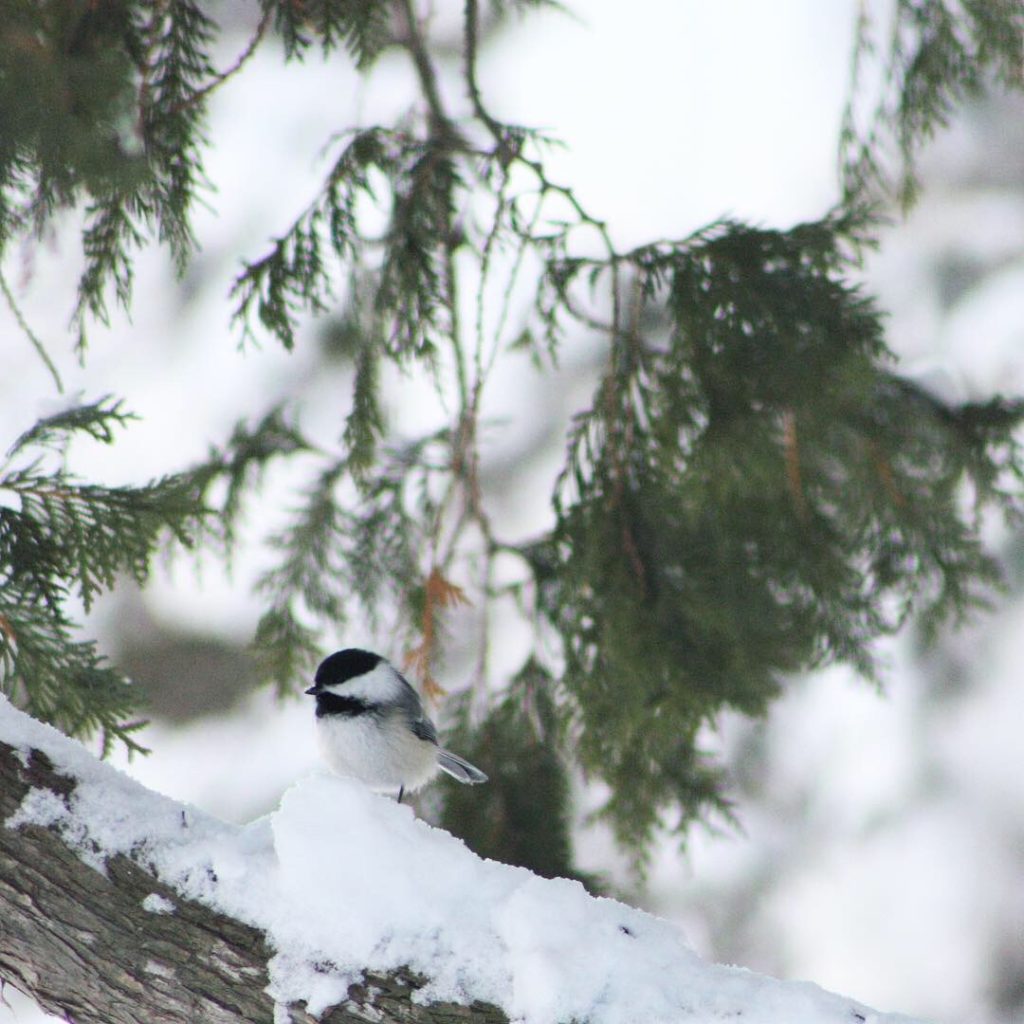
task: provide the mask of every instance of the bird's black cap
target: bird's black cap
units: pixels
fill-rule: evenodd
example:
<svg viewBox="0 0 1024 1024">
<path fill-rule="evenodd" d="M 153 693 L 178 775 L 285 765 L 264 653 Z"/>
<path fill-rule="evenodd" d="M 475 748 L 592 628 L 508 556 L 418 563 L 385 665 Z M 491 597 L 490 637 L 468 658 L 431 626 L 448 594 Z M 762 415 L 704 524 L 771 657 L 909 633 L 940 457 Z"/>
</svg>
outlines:
<svg viewBox="0 0 1024 1024">
<path fill-rule="evenodd" d="M 384 659 L 377 654 L 360 649 L 346 649 L 332 654 L 322 661 L 316 672 L 314 686 L 307 690 L 307 694 L 315 695 L 322 689 L 328 686 L 338 685 L 372 671 Z"/>
</svg>

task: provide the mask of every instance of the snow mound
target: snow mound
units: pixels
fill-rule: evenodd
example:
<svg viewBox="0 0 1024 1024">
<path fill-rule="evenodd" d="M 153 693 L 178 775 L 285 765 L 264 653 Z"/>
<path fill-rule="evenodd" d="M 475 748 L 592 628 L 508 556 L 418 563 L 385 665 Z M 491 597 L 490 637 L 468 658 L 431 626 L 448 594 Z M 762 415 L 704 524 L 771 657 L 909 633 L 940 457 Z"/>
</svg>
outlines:
<svg viewBox="0 0 1024 1024">
<path fill-rule="evenodd" d="M 693 954 L 676 926 L 610 899 L 593 898 L 575 881 L 542 879 L 526 870 L 480 859 L 458 839 L 415 818 L 413 811 L 347 780 L 318 774 L 295 783 L 273 813 L 239 829 L 146 789 L 51 728 L 32 720 L 0 697 L 0 738 L 24 758 L 30 748 L 43 751 L 61 772 L 79 781 L 67 800 L 43 790 L 31 790 L 5 827 L 34 823 L 57 830 L 86 863 L 101 871 L 108 856 L 126 854 L 180 894 L 266 931 L 275 953 L 269 964 L 269 993 L 280 1005 L 303 1000 L 314 1015 L 346 999 L 348 988 L 366 970 L 384 973 L 406 966 L 429 981 L 415 996 L 420 1001 L 487 1002 L 501 1006 L 513 1021 L 532 1024 L 585 1020 L 594 1024 L 620 1024 L 741 1019 L 747 1024 L 890 1024 L 906 1019 L 883 1014 L 804 982 L 783 982 L 734 967 L 709 965 Z M 147 908 L 162 913 L 173 908 L 164 901 Z"/>
</svg>

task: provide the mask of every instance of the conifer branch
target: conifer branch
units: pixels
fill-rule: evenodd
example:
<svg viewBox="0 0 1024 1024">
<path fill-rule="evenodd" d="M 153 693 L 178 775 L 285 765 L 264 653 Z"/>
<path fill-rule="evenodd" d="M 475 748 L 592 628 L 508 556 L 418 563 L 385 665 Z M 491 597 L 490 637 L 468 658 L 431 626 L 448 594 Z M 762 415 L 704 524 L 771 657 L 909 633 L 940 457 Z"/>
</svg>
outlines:
<svg viewBox="0 0 1024 1024">
<path fill-rule="evenodd" d="M 205 101 L 211 93 L 240 72 L 253 55 L 265 36 L 270 24 L 273 8 L 267 5 L 252 36 L 246 46 L 232 64 L 194 92 L 189 98 L 181 100 L 176 110 L 180 112 L 187 106 L 195 106 Z"/>
<path fill-rule="evenodd" d="M 418 642 L 429 666 L 441 643 L 439 586 L 468 594 L 481 611 L 477 685 L 485 678 L 497 556 L 512 551 L 528 568 L 518 590 L 550 665 L 529 660 L 529 680 L 477 703 L 490 737 L 533 757 L 518 700 L 531 702 L 580 767 L 610 785 L 606 815 L 638 855 L 671 808 L 681 822 L 729 810 L 719 773 L 696 742 L 724 707 L 760 715 L 791 673 L 839 660 L 871 674 L 874 641 L 917 613 L 932 622 L 965 614 L 996 592 L 999 565 L 981 543 L 977 510 L 994 506 L 1014 523 L 1024 517 L 1024 458 L 1016 434 L 1024 408 L 1003 401 L 947 407 L 897 377 L 875 304 L 854 283 L 857 260 L 880 228 L 874 198 L 891 190 L 912 199 L 917 151 L 963 98 L 994 76 L 1020 89 L 1024 9 L 1019 2 L 955 5 L 947 0 L 896 0 L 894 33 L 884 49 L 863 6 L 851 70 L 854 93 L 881 67 L 879 103 L 848 108 L 842 138 L 845 205 L 808 224 L 780 232 L 723 219 L 683 237 L 666 236 L 628 250 L 615 246 L 613 225 L 550 174 L 545 135 L 493 117 L 480 85 L 481 2 L 463 0 L 461 96 L 445 96 L 442 61 L 414 0 L 262 4 L 259 26 L 235 63 L 219 73 L 209 59 L 217 27 L 194 0 L 78 12 L 75 61 L 42 58 L 64 52 L 32 4 L 10 9 L 18 38 L 44 41 L 16 53 L 31 73 L 0 80 L 0 109 L 14 110 L 11 159 L 0 163 L 0 249 L 76 204 L 84 206 L 85 269 L 79 283 L 75 325 L 108 318 L 108 302 L 130 307 L 136 252 L 155 239 L 182 270 L 194 244 L 190 206 L 203 183 L 204 111 L 211 91 L 244 69 L 273 24 L 289 61 L 341 48 L 364 70 L 388 45 L 402 46 L 415 69 L 419 110 L 396 125 L 338 133 L 341 148 L 318 190 L 283 234 L 242 267 L 230 294 L 244 341 L 260 328 L 291 350 L 307 320 L 344 303 L 352 335 L 352 408 L 340 414 L 341 454 L 308 439 L 277 410 L 238 430 L 189 472 L 138 487 L 101 489 L 45 466 L 77 430 L 107 442 L 125 415 L 108 400 L 39 422 L 15 442 L 0 477 L 14 507 L 0 508 L 0 682 L 64 727 L 131 738 L 134 694 L 76 631 L 65 610 L 69 593 L 91 602 L 122 571 L 144 577 L 161 537 L 214 540 L 229 559 L 242 509 L 275 458 L 308 458 L 311 478 L 272 544 L 276 561 L 259 583 L 268 610 L 257 632 L 266 674 L 286 688 L 355 605 L 374 622 L 384 608 Z M 604 363 L 596 392 L 571 423 L 554 495 L 554 528 L 529 544 L 497 539 L 482 481 L 481 412 L 530 260 L 541 264 L 514 348 L 553 364 L 567 330 L 582 325 L 597 334 Z M 400 441 L 389 436 L 380 390 L 386 364 L 430 376 L 445 427 Z M 7 302 L 60 388 L 60 379 L 0 280 Z M 368 202 L 388 221 L 372 238 L 362 211 Z M 470 265 L 484 283 L 474 300 L 464 292 Z M 973 513 L 957 502 L 966 482 L 978 503 Z M 109 126 L 136 123 L 138 136 L 125 140 Z M 82 692 L 103 695 L 92 719 Z M 46 125 L 43 134 L 14 131 L 20 123 Z M 556 789 L 565 774 L 545 761 Z M 73 114 L 53 97 L 76 96 Z M 73 679 L 65 692 L 44 680 Z"/>
<path fill-rule="evenodd" d="M 400 0 L 405 29 L 402 39 L 412 58 L 429 111 L 429 139 L 440 155 L 465 148 L 465 143 L 444 106 L 439 89 L 437 72 L 430 57 L 412 0 Z M 448 320 L 448 334 L 456 376 L 460 408 L 464 417 L 469 403 L 469 384 L 460 322 L 461 318 L 455 257 L 455 252 L 460 242 L 459 233 L 453 221 L 452 197 L 449 191 L 444 197 L 445 215 L 438 226 L 442 232 L 443 267 L 440 277 Z M 447 184 L 450 189 L 455 183 L 454 176 Z"/>
<path fill-rule="evenodd" d="M 64 390 L 60 375 L 45 346 L 27 322 L 10 288 L 5 275 L 0 270 L 0 287 L 10 310 L 22 332 L 32 345 L 41 359 L 54 382 L 57 391 L 62 394 Z"/>
<path fill-rule="evenodd" d="M 855 203 L 880 191 L 883 197 L 893 193 L 904 210 L 910 208 L 921 188 L 917 172 L 917 154 L 924 144 L 947 124 L 952 113 L 965 97 L 978 94 L 994 81 L 1005 88 L 1024 91 L 1024 10 L 1018 0 L 963 4 L 942 0 L 896 0 L 887 45 L 876 39 L 870 0 L 859 5 L 851 65 L 851 85 L 840 136 L 840 160 L 845 203 Z M 878 96 L 866 116 L 857 116 L 866 70 L 874 61 L 882 82 Z"/>
<path fill-rule="evenodd" d="M 479 7 L 478 0 L 466 0 L 464 10 L 464 75 L 470 100 L 474 114 L 486 127 L 499 147 L 508 144 L 508 135 L 501 124 L 493 118 L 484 105 L 477 79 L 477 62 L 479 27 Z M 501 162 L 506 168 L 511 154 L 502 153 Z"/>
<path fill-rule="evenodd" d="M 429 54 L 420 26 L 413 0 L 398 0 L 398 8 L 402 15 L 403 31 L 399 38 L 400 42 L 410 53 L 429 112 L 430 136 L 445 148 L 458 144 L 459 135 L 445 108 L 440 95 L 437 73 Z"/>
<path fill-rule="evenodd" d="M 73 406 L 42 418 L 17 438 L 9 448 L 4 466 L 8 466 L 13 456 L 30 446 L 47 446 L 62 452 L 74 432 L 85 433 L 101 443 L 113 443 L 116 429 L 123 427 L 137 416 L 124 410 L 123 403 L 106 395 L 93 402 Z"/>
</svg>

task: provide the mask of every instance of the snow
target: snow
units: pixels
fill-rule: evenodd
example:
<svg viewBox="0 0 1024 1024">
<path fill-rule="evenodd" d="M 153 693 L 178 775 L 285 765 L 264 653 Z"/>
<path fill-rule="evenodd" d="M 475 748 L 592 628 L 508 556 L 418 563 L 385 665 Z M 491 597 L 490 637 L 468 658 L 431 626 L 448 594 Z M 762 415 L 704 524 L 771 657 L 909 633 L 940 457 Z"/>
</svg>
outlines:
<svg viewBox="0 0 1024 1024">
<path fill-rule="evenodd" d="M 151 893 L 145 897 L 142 903 L 143 908 L 148 912 L 160 915 L 173 913 L 176 908 L 173 902 L 157 893 Z"/>
<path fill-rule="evenodd" d="M 707 964 L 692 952 L 677 926 L 612 900 L 590 897 L 577 881 L 543 879 L 526 870 L 480 859 L 458 839 L 417 819 L 411 808 L 375 794 L 353 781 L 315 772 L 292 784 L 274 812 L 239 828 L 146 789 L 55 730 L 28 717 L 0 697 L 0 738 L 23 758 L 29 749 L 39 749 L 78 784 L 66 800 L 46 790 L 31 789 L 5 827 L 35 823 L 58 831 L 84 861 L 99 871 L 112 854 L 127 855 L 181 895 L 265 930 L 273 950 L 268 991 L 280 1007 L 302 1000 L 315 1015 L 346 999 L 348 987 L 367 970 L 385 973 L 404 966 L 428 979 L 417 1000 L 494 1003 L 521 1024 L 550 1024 L 571 1019 L 607 1024 L 707 1021 L 741 1016 L 751 1024 L 820 1024 L 909 1020 L 877 1012 L 806 982 L 783 982 L 739 968 Z M 174 903 L 154 892 L 143 901 L 148 911 L 172 912 Z"/>
</svg>

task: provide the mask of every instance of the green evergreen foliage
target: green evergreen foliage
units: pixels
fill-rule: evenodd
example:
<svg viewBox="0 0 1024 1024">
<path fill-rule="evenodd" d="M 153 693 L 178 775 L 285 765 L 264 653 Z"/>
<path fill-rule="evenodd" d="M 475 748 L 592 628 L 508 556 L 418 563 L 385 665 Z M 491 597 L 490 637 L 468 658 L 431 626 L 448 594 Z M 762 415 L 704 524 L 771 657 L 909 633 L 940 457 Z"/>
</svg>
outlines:
<svg viewBox="0 0 1024 1024">
<path fill-rule="evenodd" d="M 269 604 L 257 627 L 255 645 L 265 677 L 285 693 L 323 657 L 319 641 L 324 629 L 337 636 L 358 604 L 372 620 L 378 608 L 388 601 L 404 608 L 415 619 L 422 612 L 417 556 L 424 540 L 422 522 L 433 514 L 428 485 L 427 452 L 437 445 L 427 442 L 388 452 L 372 476 L 367 476 L 358 462 L 359 449 L 353 449 L 350 457 L 329 463 L 295 510 L 291 524 L 270 539 L 271 546 L 282 554 L 280 563 L 261 577 L 257 586 Z M 345 500 L 343 483 L 347 475 L 360 485 L 360 501 Z M 361 405 L 357 399 L 352 415 L 357 416 Z"/>
<path fill-rule="evenodd" d="M 621 336 L 591 410 L 578 418 L 556 504 L 559 519 L 551 538 L 531 552 L 542 611 L 562 637 L 566 666 L 563 684 L 573 699 L 580 765 L 609 782 L 613 793 L 606 810 L 622 842 L 642 851 L 659 824 L 659 809 L 675 804 L 687 820 L 726 808 L 719 781 L 698 751 L 699 736 L 725 707 L 761 715 L 791 673 L 843 660 L 873 678 L 872 641 L 897 629 L 914 609 L 930 621 L 963 615 L 986 598 L 999 578 L 996 562 L 980 545 L 977 517 L 960 511 L 966 485 L 977 509 L 1006 503 L 1018 515 L 1024 466 L 1014 432 L 1024 416 L 1023 402 L 949 408 L 892 374 L 877 309 L 841 276 L 850 261 L 839 244 L 856 226 L 828 222 L 777 233 L 725 222 L 684 244 L 643 249 L 628 255 L 644 297 L 664 303 L 665 337 L 645 338 L 639 331 Z"/>
<path fill-rule="evenodd" d="M 296 329 L 303 311 L 318 313 L 326 311 L 337 290 L 336 281 L 340 268 L 358 258 L 361 240 L 356 219 L 356 205 L 360 198 L 372 198 L 370 171 L 389 172 L 400 158 L 392 134 L 375 128 L 356 133 L 346 145 L 329 173 L 324 189 L 262 259 L 248 264 L 236 281 L 233 292 L 240 299 L 235 315 L 250 336 L 252 315 L 288 349 L 294 348 Z M 332 264 L 327 259 L 332 252 L 339 262 Z"/>
<path fill-rule="evenodd" d="M 319 44 L 324 53 L 329 53 L 340 44 L 346 49 L 361 70 L 366 70 L 390 41 L 389 23 L 391 19 L 391 4 L 378 0 L 313 0 L 300 5 L 292 3 L 275 3 L 263 0 L 262 6 L 265 12 L 273 14 L 275 27 L 283 42 L 287 58 L 302 58 L 309 47 L 315 43 Z"/>
<path fill-rule="evenodd" d="M 853 85 L 841 135 L 841 150 L 846 197 L 853 199 L 871 190 L 894 188 L 903 207 L 909 207 L 917 197 L 919 182 L 916 169 L 916 153 L 943 126 L 966 97 L 976 96 L 992 83 L 1019 90 L 1024 79 L 1024 10 L 1018 0 L 897 0 L 890 13 L 885 5 L 867 2 L 860 5 L 853 60 Z M 864 114 L 858 109 L 866 104 L 861 82 L 880 64 L 882 86 Z M 891 14 L 887 33 L 879 23 L 886 13 Z"/>
<path fill-rule="evenodd" d="M 212 74 L 208 53 L 215 26 L 198 4 L 183 0 L 154 4 L 125 0 L 96 4 L 88 0 L 72 0 L 25 4 L 13 0 L 0 6 L 0 255 L 14 237 L 44 230 L 61 210 L 84 204 L 86 220 L 82 235 L 85 266 L 79 285 L 75 316 L 83 349 L 87 318 L 108 319 L 108 292 L 126 309 L 132 296 L 132 254 L 151 238 L 167 245 L 180 270 L 194 247 L 189 212 L 201 179 L 203 91 Z"/>
<path fill-rule="evenodd" d="M 224 450 L 211 450 L 207 461 L 193 469 L 139 486 L 108 487 L 84 483 L 64 468 L 68 447 L 76 433 L 106 444 L 116 443 L 116 432 L 133 418 L 119 402 L 106 398 L 62 410 L 38 421 L 14 442 L 0 466 L 0 690 L 35 716 L 52 723 L 72 735 L 89 736 L 99 731 L 105 754 L 117 740 L 132 750 L 142 750 L 132 736 L 140 726 L 141 694 L 101 654 L 93 641 L 76 639 L 74 601 L 89 610 L 98 596 L 114 587 L 122 575 L 144 584 L 156 552 L 172 540 L 191 548 L 198 538 L 214 535 L 230 546 L 243 490 L 250 491 L 262 467 L 273 458 L 305 449 L 306 443 L 275 409 L 253 429 L 237 426 Z"/>
<path fill-rule="evenodd" d="M 105 662 L 92 642 L 76 640 L 69 601 L 76 596 L 87 611 L 99 593 L 113 586 L 120 573 L 144 582 L 154 550 L 167 533 L 188 544 L 197 508 L 191 486 L 181 477 L 164 478 L 141 487 L 103 487 L 80 482 L 62 468 L 45 468 L 45 446 L 63 447 L 76 430 L 112 444 L 115 428 L 128 420 L 119 403 L 102 400 L 45 418 L 24 433 L 10 449 L 0 469 L 0 492 L 6 500 L 0 508 L 0 690 L 40 717 L 73 734 L 87 735 L 100 730 L 104 752 L 116 739 L 137 750 L 132 734 L 139 724 L 125 719 L 137 709 L 137 699 L 127 681 Z"/>
<path fill-rule="evenodd" d="M 275 458 L 292 456 L 312 452 L 315 448 L 296 427 L 289 423 L 281 407 L 274 407 L 265 414 L 254 428 L 242 423 L 237 424 L 223 448 L 211 447 L 204 462 L 187 471 L 187 477 L 199 501 L 216 513 L 203 518 L 204 537 L 211 535 L 221 546 L 225 557 L 229 559 L 236 539 L 236 524 L 242 513 L 244 499 L 254 491 L 261 481 L 264 468 Z M 214 491 L 220 491 L 219 497 L 214 496 Z"/>
<path fill-rule="evenodd" d="M 567 765 L 560 755 L 560 722 L 553 698 L 557 683 L 543 666 L 531 658 L 510 683 L 507 691 L 479 725 L 472 725 L 468 706 L 457 716 L 461 724 L 452 732 L 451 745 L 473 761 L 488 764 L 489 784 L 476 790 L 453 784 L 447 787 L 440 824 L 463 839 L 480 855 L 528 868 L 544 877 L 576 878 L 594 892 L 602 889 L 599 879 L 578 873 L 573 866 L 571 833 L 572 813 Z"/>
<path fill-rule="evenodd" d="M 514 684 L 488 678 L 487 635 L 480 637 L 480 677 L 491 685 L 479 727 L 463 716 L 464 746 L 495 779 L 486 793 L 452 792 L 445 814 L 480 850 L 568 874 L 566 764 L 608 784 L 607 819 L 639 862 L 657 830 L 729 813 L 722 769 L 701 748 L 724 708 L 762 715 L 793 673 L 844 661 L 875 677 L 873 643 L 915 614 L 931 625 L 983 604 L 1000 584 L 996 564 L 980 543 L 979 514 L 991 507 L 1016 520 L 1022 512 L 1021 403 L 944 404 L 898 374 L 875 303 L 855 284 L 859 254 L 879 236 L 888 200 L 915 198 L 914 156 L 966 96 L 994 81 L 1021 88 L 1024 2 L 896 0 L 887 48 L 879 48 L 872 4 L 865 3 L 854 46 L 852 97 L 840 141 L 844 202 L 816 222 L 781 231 L 723 220 L 691 235 L 620 251 L 608 225 L 547 169 L 548 137 L 492 115 L 476 79 L 484 26 L 477 0 L 464 0 L 459 88 L 441 89 L 446 57 L 411 0 L 262 0 L 260 22 L 236 62 L 217 73 L 210 57 L 220 27 L 191 0 L 0 3 L 0 254 L 42 233 L 64 209 L 82 212 L 85 262 L 73 315 L 83 356 L 86 324 L 131 301 L 134 252 L 156 240 L 182 270 L 195 244 L 189 211 L 203 186 L 204 112 L 209 92 L 238 77 L 252 52 L 275 34 L 287 63 L 317 52 L 368 70 L 388 47 L 403 51 L 416 72 L 420 96 L 396 124 L 337 131 L 322 188 L 262 254 L 246 254 L 230 298 L 242 338 L 274 337 L 289 351 L 302 343 L 311 317 L 341 313 L 352 372 L 352 402 L 335 439 L 307 439 L 279 408 L 237 431 L 199 466 L 139 487 L 98 488 L 32 455 L 80 431 L 108 443 L 127 417 L 108 400 L 37 423 L 12 448 L 0 484 L 17 502 L 0 508 L 0 684 L 22 704 L 71 732 L 100 731 L 131 744 L 132 691 L 87 642 L 76 641 L 68 598 L 88 604 L 123 572 L 143 580 L 162 537 L 212 542 L 229 558 L 247 500 L 274 459 L 302 459 L 310 482 L 269 544 L 276 561 L 257 584 L 267 607 L 255 633 L 264 673 L 284 691 L 293 688 L 355 609 L 399 619 L 393 634 L 409 639 L 419 680 L 431 689 L 449 607 L 469 598 L 488 623 L 500 558 L 516 558 L 527 580 L 516 589 L 538 638 Z M 550 536 L 497 538 L 481 481 L 481 399 L 505 353 L 529 352 L 543 373 L 571 332 L 585 332 L 608 360 L 598 390 L 571 426 Z M 448 425 L 404 440 L 390 436 L 380 392 L 387 367 L 429 378 Z M 539 800 L 558 827 L 545 841 L 533 829 Z M 525 322 L 512 323 L 525 281 L 533 301 Z M 491 25 L 533 3 L 493 4 Z M 465 283 L 475 288 L 475 318 L 466 318 Z M 878 96 L 863 86 L 878 71 Z"/>
</svg>

